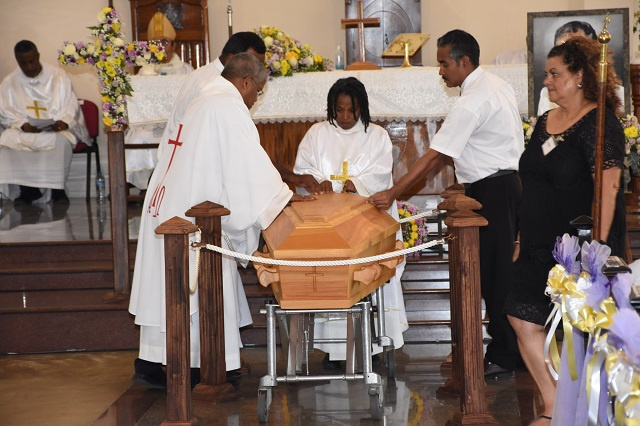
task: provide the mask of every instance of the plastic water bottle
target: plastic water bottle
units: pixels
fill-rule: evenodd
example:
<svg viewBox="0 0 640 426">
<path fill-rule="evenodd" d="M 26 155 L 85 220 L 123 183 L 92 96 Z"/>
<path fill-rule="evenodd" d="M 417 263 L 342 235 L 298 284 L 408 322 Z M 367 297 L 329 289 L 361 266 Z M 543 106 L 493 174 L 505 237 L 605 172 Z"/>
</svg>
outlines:
<svg viewBox="0 0 640 426">
<path fill-rule="evenodd" d="M 96 188 L 97 200 L 100 204 L 104 202 L 106 197 L 105 180 L 103 174 L 99 171 L 96 178 Z"/>
<path fill-rule="evenodd" d="M 344 56 L 340 44 L 337 45 L 335 64 L 335 69 L 338 70 L 343 70 L 344 68 Z"/>
</svg>

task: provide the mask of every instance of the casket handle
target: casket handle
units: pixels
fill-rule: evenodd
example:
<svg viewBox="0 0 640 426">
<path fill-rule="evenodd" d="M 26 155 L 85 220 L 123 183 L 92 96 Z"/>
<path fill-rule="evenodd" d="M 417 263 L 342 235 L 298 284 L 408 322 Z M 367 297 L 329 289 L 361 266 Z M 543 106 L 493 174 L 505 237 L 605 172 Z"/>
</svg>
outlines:
<svg viewBox="0 0 640 426">
<path fill-rule="evenodd" d="M 279 282 L 279 274 L 277 266 L 258 263 L 254 263 L 254 264 L 259 282 L 263 287 L 268 287 L 272 283 Z M 270 253 L 264 253 L 259 251 L 255 251 L 253 255 L 256 257 L 271 258 Z"/>
<path fill-rule="evenodd" d="M 359 270 L 354 272 L 353 279 L 367 285 L 376 280 L 380 277 L 382 270 L 381 265 L 386 267 L 392 269 L 402 262 L 403 256 L 393 257 L 364 267 Z M 402 241 L 396 240 L 396 250 L 401 250 L 405 247 Z"/>
</svg>

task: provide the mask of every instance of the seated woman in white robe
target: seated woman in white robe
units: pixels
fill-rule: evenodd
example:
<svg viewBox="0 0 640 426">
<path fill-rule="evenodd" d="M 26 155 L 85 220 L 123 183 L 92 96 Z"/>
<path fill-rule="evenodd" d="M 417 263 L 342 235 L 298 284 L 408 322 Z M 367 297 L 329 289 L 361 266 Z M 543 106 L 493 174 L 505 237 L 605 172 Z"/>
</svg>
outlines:
<svg viewBox="0 0 640 426">
<path fill-rule="evenodd" d="M 312 126 L 303 139 L 298 149 L 294 170 L 295 174 L 310 174 L 319 182 L 322 192 L 352 192 L 367 197 L 379 191 L 388 189 L 393 185 L 392 176 L 393 159 L 392 154 L 392 144 L 386 130 L 370 121 L 368 98 L 364 85 L 354 77 L 339 79 L 329 90 L 327 105 L 328 120 Z M 404 342 L 402 334 L 408 327 L 400 279 L 406 263 L 402 262 L 397 268 L 395 276 L 384 286 L 386 335 L 393 339 L 395 349 L 403 346 Z M 346 338 L 346 320 L 344 315 L 334 314 L 321 316 L 316 313 L 315 338 Z M 325 367 L 338 367 L 329 361 L 346 360 L 346 344 L 315 344 L 315 348 L 328 353 L 324 363 Z M 343 182 L 332 178 L 343 174 L 343 165 L 346 161 L 349 179 Z M 399 219 L 395 202 L 389 212 L 394 218 Z M 380 353 L 383 348 L 374 343 L 373 354 Z M 398 239 L 402 240 L 402 235 L 399 230 Z"/>
</svg>

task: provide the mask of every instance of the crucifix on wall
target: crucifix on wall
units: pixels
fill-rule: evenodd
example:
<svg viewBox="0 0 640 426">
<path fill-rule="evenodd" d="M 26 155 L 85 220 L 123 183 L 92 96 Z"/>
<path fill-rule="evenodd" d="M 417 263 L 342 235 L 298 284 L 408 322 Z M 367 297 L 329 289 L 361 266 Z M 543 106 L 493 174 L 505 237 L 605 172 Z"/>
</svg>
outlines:
<svg viewBox="0 0 640 426">
<path fill-rule="evenodd" d="M 345 28 L 349 28 L 358 27 L 358 61 L 353 63 L 346 67 L 347 70 L 380 69 L 380 67 L 372 63 L 366 61 L 366 55 L 364 31 L 365 27 L 380 26 L 380 18 L 364 18 L 364 7 L 362 1 L 358 1 L 358 14 L 357 18 L 343 19 L 340 21 Z"/>
</svg>

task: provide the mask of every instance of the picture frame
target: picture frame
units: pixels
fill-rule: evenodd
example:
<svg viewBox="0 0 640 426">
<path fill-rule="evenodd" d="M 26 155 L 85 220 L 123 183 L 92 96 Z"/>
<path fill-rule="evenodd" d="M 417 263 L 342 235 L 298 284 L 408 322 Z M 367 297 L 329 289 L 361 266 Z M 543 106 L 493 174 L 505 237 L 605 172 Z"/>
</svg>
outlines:
<svg viewBox="0 0 640 426">
<path fill-rule="evenodd" d="M 613 53 L 614 68 L 624 87 L 624 110 L 628 113 L 632 110 L 631 97 L 629 49 L 629 8 L 613 8 L 609 9 L 579 10 L 539 12 L 528 12 L 527 17 L 528 99 L 528 111 L 530 116 L 537 116 L 540 93 L 544 85 L 544 70 L 547 55 L 555 43 L 555 36 L 556 30 L 566 23 L 573 21 L 587 22 L 595 31 L 596 36 L 603 30 L 605 15 L 609 12 L 611 20 L 607 27 L 611 37 L 608 47 Z"/>
</svg>

